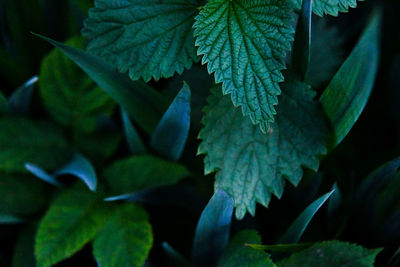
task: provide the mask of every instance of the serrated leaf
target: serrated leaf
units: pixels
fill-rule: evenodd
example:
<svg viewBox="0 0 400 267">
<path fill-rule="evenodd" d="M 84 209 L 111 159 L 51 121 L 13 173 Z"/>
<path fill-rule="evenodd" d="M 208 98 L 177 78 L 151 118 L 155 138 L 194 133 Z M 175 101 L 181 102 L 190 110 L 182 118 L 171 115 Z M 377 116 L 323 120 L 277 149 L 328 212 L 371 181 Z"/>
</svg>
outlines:
<svg viewBox="0 0 400 267">
<path fill-rule="evenodd" d="M 93 244 L 93 252 L 96 260 L 100 266 L 105 267 L 123 266 L 130 267 L 139 267 L 143 265 L 152 247 L 153 239 L 151 226 L 148 220 L 148 217 L 144 209 L 134 204 L 124 204 L 118 208 L 114 214 L 109 219 L 103 230 L 99 234 L 96 238 Z"/>
<path fill-rule="evenodd" d="M 316 200 L 307 207 L 296 219 L 281 238 L 280 237 L 279 243 L 287 244 L 290 243 L 297 243 L 301 238 L 304 232 L 312 219 L 317 212 L 328 199 L 332 195 L 333 191 L 331 191 Z"/>
<path fill-rule="evenodd" d="M 198 48 L 198 54 L 204 55 L 202 62 L 207 63 L 209 72 L 215 72 L 215 82 L 222 82 L 222 88 L 223 94 L 231 94 L 234 106 L 241 106 L 244 115 L 249 115 L 253 124 L 260 124 L 261 129 L 265 132 L 269 129 L 269 124 L 274 121 L 275 106 L 278 102 L 278 96 L 281 91 L 278 83 L 283 81 L 281 70 L 285 68 L 283 61 L 286 51 L 290 50 L 294 31 L 291 26 L 292 14 L 292 6 L 289 1 L 275 0 L 250 0 L 246 1 L 236 0 L 209 0 L 196 18 L 194 26 L 195 30 L 196 44 Z"/>
<path fill-rule="evenodd" d="M 108 207 L 103 204 L 101 197 L 83 187 L 79 183 L 75 185 L 63 192 L 54 200 L 46 214 L 40 222 L 35 242 L 35 254 L 37 262 L 37 266 L 50 266 L 61 261 L 71 256 L 82 248 L 86 244 L 91 241 L 102 228 L 108 219 L 109 211 Z"/>
<path fill-rule="evenodd" d="M 188 170 L 183 166 L 177 163 L 168 161 L 149 155 L 145 155 L 141 156 L 135 156 L 117 161 L 112 164 L 105 169 L 103 175 L 110 188 L 110 193 L 116 195 L 134 192 L 145 189 L 173 184 L 189 175 Z"/>
<path fill-rule="evenodd" d="M 56 121 L 77 131 L 91 132 L 95 129 L 98 118 L 101 114 L 110 115 L 116 103 L 103 91 L 77 66 L 65 55 L 61 51 L 54 49 L 50 54 L 43 59 L 40 69 L 40 92 L 44 106 L 48 112 Z M 68 40 L 65 44 L 83 49 L 83 40 L 77 37 Z"/>
<path fill-rule="evenodd" d="M 38 80 L 38 76 L 34 76 L 22 85 L 15 90 L 10 97 L 8 101 L 8 108 L 9 114 L 16 115 L 25 115 L 28 113 L 31 102 L 32 95 L 34 87 Z"/>
<path fill-rule="evenodd" d="M 374 84 L 378 68 L 380 50 L 379 46 L 380 38 L 381 12 L 375 11 L 368 25 L 356 46 L 350 55 L 339 69 L 322 95 L 320 101 L 334 128 L 334 134 L 331 147 L 335 147 L 341 142 L 351 129 L 358 119 L 368 100 Z"/>
<path fill-rule="evenodd" d="M 121 115 L 124 129 L 125 137 L 129 147 L 131 153 L 134 154 L 138 154 L 146 152 L 146 148 L 137 131 L 131 121 L 129 117 L 129 116 L 125 110 L 121 109 Z"/>
<path fill-rule="evenodd" d="M 40 166 L 45 169 L 54 169 L 67 161 L 71 155 L 71 151 L 62 133 L 58 128 L 51 124 L 43 121 L 34 121 L 26 118 L 16 117 L 11 118 L 0 118 L 0 171 L 26 172 L 24 165 L 27 162 L 31 162 Z"/>
<path fill-rule="evenodd" d="M 182 88 L 177 95 L 161 119 L 154 132 L 151 138 L 150 144 L 159 153 L 169 159 L 176 161 L 181 157 L 188 137 L 190 126 L 190 116 L 191 108 L 190 106 L 191 92 L 189 87 L 185 82 Z"/>
<path fill-rule="evenodd" d="M 199 148 L 199 154 L 208 154 L 205 158 L 205 174 L 217 171 L 215 184 L 215 188 L 224 190 L 234 198 L 237 218 L 243 218 L 247 210 L 254 215 L 257 202 L 267 207 L 272 193 L 280 198 L 284 190 L 285 178 L 295 185 L 299 183 L 303 174 L 302 166 L 317 170 L 319 163 L 317 155 L 324 154 L 326 151 L 324 138 L 327 132 L 326 126 L 317 102 L 313 101 L 313 92 L 304 84 L 293 80 L 283 83 L 284 93 L 281 97 L 276 123 L 271 125 L 271 130 L 265 135 L 236 109 L 231 105 L 229 97 L 222 97 L 219 88 L 212 89 L 212 95 L 209 99 L 209 106 L 205 111 L 203 122 L 205 126 L 200 133 L 199 137 L 203 140 Z"/>
<path fill-rule="evenodd" d="M 112 98 L 123 107 L 124 107 L 131 117 L 148 133 L 152 133 L 163 113 L 167 109 L 167 104 L 161 95 L 154 89 L 142 82 L 138 81 L 131 81 L 127 76 L 117 72 L 105 61 L 98 57 L 81 50 L 63 44 L 43 36 L 36 35 L 60 49 L 64 53 L 76 64 L 86 72 L 89 76 L 94 81 Z"/>
<path fill-rule="evenodd" d="M 321 267 L 325 266 L 338 267 L 346 266 L 363 267 L 373 267 L 374 265 L 375 258 L 382 249 L 375 249 L 371 250 L 350 243 L 337 241 L 326 241 L 324 242 L 316 243 L 311 247 L 300 252 L 294 253 L 288 258 L 277 263 L 277 267 L 303 267 L 310 266 Z"/>
<path fill-rule="evenodd" d="M 162 77 L 167 78 L 173 76 L 175 72 L 182 73 L 185 68 L 189 68 L 197 58 L 194 43 L 192 26 L 200 4 L 198 0 L 188 0 L 184 1 L 178 0 L 133 0 L 115 1 L 95 0 L 95 8 L 90 10 L 89 17 L 85 22 L 85 27 L 82 33 L 89 41 L 87 49 L 90 52 L 105 58 L 122 72 L 129 72 L 130 77 L 135 80 L 142 77 L 146 82 L 152 78 L 156 80 Z"/>
<path fill-rule="evenodd" d="M 271 267 L 276 266 L 272 261 L 267 253 L 246 246 L 247 243 L 261 243 L 261 238 L 258 233 L 253 230 L 244 230 L 236 234 L 233 238 L 224 252 L 220 260 L 219 259 L 218 267 L 242 266 L 243 267 Z"/>
<path fill-rule="evenodd" d="M 226 246 L 228 244 L 230 231 L 231 222 L 234 206 L 234 201 L 227 193 L 222 190 L 218 190 L 212 197 L 203 211 L 199 219 L 196 229 L 193 243 L 192 254 L 192 261 L 197 266 L 214 266 L 217 262 L 223 250 Z"/>
<path fill-rule="evenodd" d="M 314 1 L 313 8 L 313 13 L 321 17 L 325 15 L 326 14 L 327 15 L 338 16 L 339 12 L 348 12 L 350 8 L 356 8 L 357 6 L 357 0 L 313 0 Z M 296 3 L 298 8 L 300 9 L 302 2 L 302 0 L 290 0 L 294 3 Z M 359 1 L 365 1 L 363 0 L 358 0 Z"/>
</svg>

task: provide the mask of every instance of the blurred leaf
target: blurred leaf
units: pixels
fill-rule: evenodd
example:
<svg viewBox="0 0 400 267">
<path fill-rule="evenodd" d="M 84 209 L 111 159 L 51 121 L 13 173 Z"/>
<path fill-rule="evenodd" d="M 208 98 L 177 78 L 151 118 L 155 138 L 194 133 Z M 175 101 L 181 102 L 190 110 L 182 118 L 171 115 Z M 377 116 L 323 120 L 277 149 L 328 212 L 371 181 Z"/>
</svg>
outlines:
<svg viewBox="0 0 400 267">
<path fill-rule="evenodd" d="M 236 234 L 224 251 L 224 252 L 220 260 L 219 259 L 218 267 L 229 267 L 233 266 L 250 267 L 271 267 L 276 266 L 272 261 L 267 253 L 246 246 L 247 243 L 261 243 L 261 238 L 256 231 L 252 230 L 244 230 Z"/>
<path fill-rule="evenodd" d="M 126 139 L 130 150 L 132 154 L 137 154 L 144 153 L 146 152 L 146 148 L 137 131 L 134 126 L 131 122 L 129 116 L 126 112 L 125 110 L 121 109 L 121 113 L 124 129 Z"/>
<path fill-rule="evenodd" d="M 71 256 L 82 248 L 86 244 L 92 240 L 103 227 L 107 220 L 110 212 L 107 206 L 102 201 L 101 196 L 86 190 L 80 184 L 76 184 L 64 191 L 54 200 L 46 214 L 40 222 L 35 242 L 35 254 L 37 262 L 37 266 L 49 266 L 59 262 Z"/>
<path fill-rule="evenodd" d="M 162 245 L 163 250 L 167 256 L 169 261 L 171 261 L 174 267 L 188 267 L 192 265 L 178 252 L 166 242 L 163 242 Z"/>
<path fill-rule="evenodd" d="M 8 214 L 0 213 L 0 225 L 3 224 L 16 224 L 24 222 L 24 220 L 23 219 L 10 214 Z"/>
<path fill-rule="evenodd" d="M 81 68 L 112 98 L 123 107 L 128 113 L 147 133 L 151 133 L 155 128 L 162 114 L 166 109 L 167 104 L 161 95 L 151 87 L 139 81 L 132 81 L 126 76 L 114 70 L 107 62 L 96 56 L 89 54 L 84 51 L 63 44 L 43 36 L 37 35 L 58 48 L 64 53 Z"/>
<path fill-rule="evenodd" d="M 116 195 L 134 192 L 141 190 L 165 185 L 174 184 L 189 175 L 188 170 L 183 166 L 179 164 L 148 155 L 144 155 L 140 156 L 135 156 L 114 162 L 106 168 L 103 174 L 112 194 Z"/>
<path fill-rule="evenodd" d="M 192 253 L 192 261 L 197 266 L 214 266 L 218 261 L 218 260 L 229 241 L 230 228 L 234 205 L 234 200 L 224 191 L 219 189 L 215 193 L 206 206 L 201 215 L 196 228 L 193 244 Z"/>
<path fill-rule="evenodd" d="M 34 76 L 13 92 L 8 101 L 8 109 L 10 114 L 15 115 L 27 115 L 31 104 L 31 100 L 34 87 L 38 80 L 38 76 Z"/>
<path fill-rule="evenodd" d="M 12 263 L 12 267 L 36 267 L 36 261 L 34 255 L 34 243 L 37 226 L 36 224 L 31 224 L 26 227 L 20 234 L 15 247 Z"/>
<path fill-rule="evenodd" d="M 307 207 L 292 224 L 285 233 L 280 239 L 278 243 L 284 244 L 293 243 L 297 243 L 301 238 L 308 225 L 315 214 L 328 199 L 332 195 L 333 191 L 331 191 L 316 200 Z"/>
<path fill-rule="evenodd" d="M 265 250 L 273 252 L 293 252 L 297 251 L 302 250 L 311 246 L 313 244 L 311 243 L 303 243 L 285 244 L 265 245 L 250 243 L 246 243 L 246 246 L 250 247 L 257 250 Z"/>
<path fill-rule="evenodd" d="M 0 90 L 0 116 L 6 115 L 8 112 L 8 102 L 6 98 L 2 92 Z"/>
<path fill-rule="evenodd" d="M 189 87 L 185 82 L 183 87 L 171 104 L 161 119 L 154 132 L 151 138 L 151 146 L 162 155 L 176 162 L 181 157 L 188 135 L 190 127 L 190 110 L 191 112 L 190 104 L 191 92 Z"/>
<path fill-rule="evenodd" d="M 37 213 L 37 212 L 42 210 L 46 204 L 46 193 L 44 185 L 37 180 L 26 175 L 0 173 L 0 214 L 17 216 Z"/>
<path fill-rule="evenodd" d="M 298 20 L 297 25 L 295 37 L 295 41 L 293 47 L 292 60 L 291 64 L 294 71 L 299 77 L 301 81 L 304 81 L 309 67 L 310 61 L 310 46 L 312 38 L 312 33 L 311 29 L 312 21 L 312 12 L 313 0 L 304 0 L 302 6 L 302 10 Z"/>
<path fill-rule="evenodd" d="M 294 253 L 288 258 L 277 263 L 277 267 L 306 267 L 310 266 L 319 267 L 328 266 L 332 267 L 353 266 L 373 267 L 374 265 L 375 258 L 382 249 L 376 249 L 370 250 L 350 243 L 337 241 L 326 241 L 324 242 L 316 243 L 312 246 L 300 252 Z"/>
<path fill-rule="evenodd" d="M 338 186 L 336 181 L 332 187 L 332 193 L 328 201 L 327 205 L 327 209 L 328 217 L 332 217 L 337 211 L 342 202 L 342 198 L 339 187 Z"/>
<path fill-rule="evenodd" d="M 93 245 L 93 251 L 95 259 L 101 267 L 113 267 L 118 266 L 135 267 L 139 267 L 143 265 L 152 247 L 153 239 L 151 226 L 148 220 L 148 217 L 144 209 L 134 204 L 123 204 L 114 212 L 108 220 L 103 229 L 95 239 Z"/>
<path fill-rule="evenodd" d="M 35 121 L 24 118 L 15 117 L 11 118 L 0 118 L 0 171 L 26 172 L 24 165 L 27 162 L 31 162 L 41 167 L 46 170 L 55 168 L 66 162 L 71 157 L 71 150 L 60 130 L 53 125 L 43 121 Z"/>
<path fill-rule="evenodd" d="M 77 66 L 65 55 L 59 50 L 54 49 L 50 54 L 43 59 L 40 70 L 40 93 L 45 107 L 48 112 L 55 120 L 64 125 L 70 127 L 74 130 L 86 132 L 92 132 L 95 128 L 98 118 L 100 114 L 111 115 L 115 102 L 106 94 Z M 83 49 L 83 42 L 81 38 L 76 37 L 69 39 L 65 44 Z"/>
<path fill-rule="evenodd" d="M 320 101 L 333 126 L 334 132 L 332 148 L 338 145 L 348 133 L 358 119 L 367 102 L 374 84 L 379 61 L 379 52 L 381 12 L 375 11 L 367 27 L 356 46 L 350 55 L 340 68 L 322 95 Z"/>
<path fill-rule="evenodd" d="M 34 164 L 29 163 L 25 163 L 25 168 L 32 174 L 36 177 L 54 186 L 59 187 L 62 185 L 62 184 L 57 181 L 55 176 L 50 174 L 49 174 L 38 166 Z"/>
</svg>

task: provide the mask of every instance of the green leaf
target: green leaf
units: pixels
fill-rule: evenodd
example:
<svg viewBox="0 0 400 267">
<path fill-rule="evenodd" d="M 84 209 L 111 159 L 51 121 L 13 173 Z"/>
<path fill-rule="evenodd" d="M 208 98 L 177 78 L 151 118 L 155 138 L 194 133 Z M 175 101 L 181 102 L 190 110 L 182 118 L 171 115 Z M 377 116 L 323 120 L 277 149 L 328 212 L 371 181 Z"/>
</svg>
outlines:
<svg viewBox="0 0 400 267">
<path fill-rule="evenodd" d="M 197 266 L 214 266 L 217 262 L 223 250 L 226 246 L 228 244 L 230 231 L 231 222 L 234 206 L 234 201 L 227 193 L 222 190 L 218 190 L 214 194 L 203 211 L 198 222 L 195 233 L 192 251 L 192 261 Z"/>
<path fill-rule="evenodd" d="M 0 118 L 0 171 L 26 172 L 24 165 L 27 162 L 31 162 L 45 169 L 54 169 L 58 167 L 69 159 L 71 155 L 71 150 L 59 129 L 53 125 L 42 121 L 35 121 L 24 118 L 16 117 L 11 118 Z"/>
<path fill-rule="evenodd" d="M 44 185 L 37 180 L 26 175 L 0 173 L 0 214 L 20 216 L 19 215 L 33 214 L 42 210 L 46 204 L 46 193 Z"/>
<path fill-rule="evenodd" d="M 379 51 L 381 16 L 381 12 L 375 11 L 367 27 L 356 46 L 350 55 L 340 68 L 322 95 L 320 101 L 333 126 L 334 130 L 333 142 L 332 147 L 337 146 L 345 137 L 358 119 L 366 104 L 372 90 L 377 72 L 379 60 Z"/>
<path fill-rule="evenodd" d="M 148 133 L 152 133 L 163 113 L 167 109 L 167 104 L 161 95 L 155 90 L 146 84 L 139 81 L 132 81 L 126 76 L 114 70 L 107 62 L 96 56 L 89 54 L 84 51 L 63 44 L 43 36 L 37 35 L 58 48 L 64 53 L 76 64 L 86 72 L 89 76 L 94 81 L 112 98 L 123 107 L 124 107 L 130 116 Z"/>
<path fill-rule="evenodd" d="M 138 154 L 146 152 L 146 148 L 138 133 L 125 110 L 121 109 L 121 113 L 126 140 L 128 144 L 130 150 L 132 154 Z"/>
<path fill-rule="evenodd" d="M 197 17 L 194 25 L 196 41 L 198 48 L 198 54 L 204 54 L 202 63 L 208 63 L 209 72 L 215 72 L 215 82 L 222 82 L 222 88 L 223 94 L 231 94 L 234 106 L 241 106 L 244 115 L 250 115 L 251 121 L 255 124 L 259 124 L 263 132 L 267 132 L 276 112 L 274 107 L 278 102 L 278 96 L 281 92 L 278 83 L 283 81 L 281 70 L 285 68 L 283 61 L 286 51 L 290 50 L 294 31 L 291 26 L 292 14 L 292 6 L 289 1 L 275 0 L 250 0 L 246 1 L 236 0 L 210 0 Z"/>
<path fill-rule="evenodd" d="M 294 253 L 288 258 L 277 263 L 278 267 L 303 267 L 309 266 L 322 267 L 326 266 L 337 267 L 348 266 L 361 267 L 373 267 L 374 265 L 375 258 L 382 249 L 375 249 L 371 250 L 350 243 L 337 241 L 326 241 L 324 242 L 316 243 L 311 247 L 300 252 Z"/>
<path fill-rule="evenodd" d="M 12 263 L 12 267 L 36 267 L 36 261 L 34 255 L 34 243 L 37 226 L 36 224 L 31 224 L 26 227 L 20 234 L 15 246 L 13 258 Z"/>
<path fill-rule="evenodd" d="M 73 255 L 94 238 L 98 232 L 102 229 L 108 218 L 109 210 L 102 201 L 100 196 L 86 190 L 79 184 L 75 184 L 74 186 L 63 192 L 57 197 L 50 207 L 46 214 L 40 222 L 35 242 L 35 254 L 38 266 L 50 266 Z"/>
<path fill-rule="evenodd" d="M 282 85 L 284 89 L 275 124 L 272 124 L 269 132 L 264 134 L 246 118 L 242 116 L 240 110 L 233 108 L 228 97 L 222 97 L 219 88 L 212 89 L 212 95 L 209 99 L 209 106 L 205 111 L 203 122 L 205 126 L 200 133 L 199 137 L 203 140 L 199 148 L 198 154 L 208 154 L 205 158 L 205 174 L 217 172 L 216 177 L 215 188 L 224 190 L 234 198 L 237 218 L 243 218 L 247 210 L 254 216 L 257 202 L 267 207 L 271 197 L 271 193 L 280 198 L 284 190 L 285 178 L 295 185 L 299 183 L 303 174 L 302 165 L 317 171 L 319 164 L 317 155 L 324 154 L 326 151 L 324 138 L 327 132 L 325 123 L 317 102 L 313 101 L 314 94 L 306 85 L 296 81 L 291 80 Z"/>
<path fill-rule="evenodd" d="M 146 81 L 152 78 L 156 80 L 162 77 L 167 78 L 173 76 L 175 72 L 182 73 L 185 68 L 189 68 L 197 58 L 194 43 L 192 26 L 200 4 L 199 0 L 188 0 L 184 1 L 178 0 L 135 0 L 115 1 L 95 0 L 95 8 L 90 10 L 89 17 L 85 22 L 83 34 L 89 41 L 87 49 L 90 52 L 105 58 L 118 68 L 122 72 L 129 72 L 130 77 L 135 80 L 141 77 Z"/>
<path fill-rule="evenodd" d="M 124 204 L 111 216 L 104 228 L 95 239 L 93 246 L 93 252 L 96 260 L 100 266 L 105 267 L 123 266 L 130 267 L 139 267 L 143 265 L 151 249 L 153 241 L 152 230 L 146 213 L 143 208 L 134 204 Z"/>
<path fill-rule="evenodd" d="M 8 109 L 10 114 L 17 115 L 25 115 L 28 113 L 31 102 L 32 95 L 34 87 L 38 80 L 38 76 L 34 76 L 14 91 L 10 97 L 8 101 Z"/>
<path fill-rule="evenodd" d="M 311 246 L 313 244 L 311 243 L 300 243 L 288 244 L 284 244 L 264 245 L 256 244 L 250 243 L 252 244 L 247 243 L 246 246 L 253 248 L 253 249 L 265 251 L 265 250 L 273 252 L 293 252 L 297 251 L 302 250 Z"/>
<path fill-rule="evenodd" d="M 176 162 L 181 156 L 188 137 L 190 126 L 190 115 L 191 109 L 190 104 L 191 92 L 189 87 L 185 82 L 183 86 L 161 119 L 152 136 L 150 144 L 154 149 L 162 155 Z"/>
<path fill-rule="evenodd" d="M 348 12 L 350 7 L 351 8 L 356 8 L 357 6 L 357 0 L 312 0 L 314 1 L 313 8 L 313 12 L 317 15 L 321 17 L 325 15 L 325 14 L 334 16 L 338 16 L 339 12 Z M 298 8 L 300 9 L 302 2 L 302 0 L 290 0 L 294 3 L 296 3 Z M 363 0 L 358 0 L 361 1 L 365 1 Z"/>
<path fill-rule="evenodd" d="M 0 116 L 6 115 L 8 112 L 8 102 L 6 98 L 2 92 L 0 90 Z"/>
<path fill-rule="evenodd" d="M 106 168 L 104 172 L 104 176 L 112 194 L 116 195 L 134 192 L 145 189 L 177 183 L 180 180 L 189 175 L 189 173 L 185 167 L 177 163 L 166 161 L 162 159 L 148 155 L 141 156 L 135 156 L 121 160 L 115 162 Z"/>
<path fill-rule="evenodd" d="M 234 237 L 225 250 L 220 260 L 219 259 L 218 267 L 242 266 L 243 267 L 271 267 L 276 266 L 269 257 L 269 255 L 263 251 L 255 250 L 245 245 L 248 243 L 261 243 L 261 238 L 258 233 L 253 230 L 243 230 L 234 236 Z"/>
<path fill-rule="evenodd" d="M 77 66 L 65 55 L 60 51 L 55 49 L 47 56 L 43 59 L 40 70 L 40 93 L 45 107 L 49 114 L 58 122 L 66 126 L 72 127 L 75 130 L 86 132 L 92 132 L 95 128 L 100 114 L 111 115 L 114 105 L 114 101 L 106 94 Z M 83 48 L 83 42 L 80 38 L 74 37 L 66 42 L 67 45 Z"/>
<path fill-rule="evenodd" d="M 281 238 L 280 237 L 279 243 L 285 244 L 292 243 L 297 243 L 301 238 L 308 225 L 316 213 L 329 198 L 334 191 L 331 191 L 316 200 L 307 207 L 296 219 Z"/>
</svg>

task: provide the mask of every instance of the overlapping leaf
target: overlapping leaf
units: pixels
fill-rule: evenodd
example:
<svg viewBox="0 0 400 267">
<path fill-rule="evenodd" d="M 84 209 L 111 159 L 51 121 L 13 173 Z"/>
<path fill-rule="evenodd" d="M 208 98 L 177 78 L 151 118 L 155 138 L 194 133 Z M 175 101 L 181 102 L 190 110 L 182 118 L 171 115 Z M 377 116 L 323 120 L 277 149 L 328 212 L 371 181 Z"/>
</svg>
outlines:
<svg viewBox="0 0 400 267">
<path fill-rule="evenodd" d="M 203 141 L 199 148 L 199 154 L 208 154 L 205 158 L 205 174 L 217 171 L 215 189 L 222 188 L 234 198 L 237 218 L 242 218 L 247 211 L 254 215 L 257 202 L 267 207 L 271 197 L 271 193 L 280 198 L 284 190 L 285 178 L 295 185 L 299 183 L 303 173 L 302 165 L 315 170 L 320 166 L 317 155 L 325 153 L 326 149 L 324 139 L 327 132 L 325 122 L 317 103 L 313 101 L 313 93 L 306 85 L 295 81 L 289 81 L 283 84 L 284 93 L 281 97 L 276 120 L 268 133 L 264 134 L 237 110 L 231 105 L 229 97 L 222 97 L 218 88 L 213 88 L 213 93 L 209 100 L 209 104 L 203 121 L 205 125 L 199 136 Z"/>
<path fill-rule="evenodd" d="M 339 12 L 348 12 L 350 8 L 354 8 L 357 7 L 357 0 L 314 0 L 313 5 L 313 12 L 317 15 L 322 17 L 323 15 L 328 14 L 326 15 L 338 16 Z M 296 3 L 298 8 L 302 7 L 301 6 L 302 0 L 290 0 L 295 3 Z M 358 1 L 362 1 L 364 0 L 360 0 Z"/>
<path fill-rule="evenodd" d="M 89 52 L 103 57 L 114 64 L 122 72 L 128 72 L 132 79 L 142 78 L 147 81 L 152 78 L 171 77 L 175 72 L 182 73 L 185 68 L 189 68 L 197 58 L 194 44 L 192 27 L 200 0 L 162 0 L 129 0 L 117 1 L 95 0 L 95 8 L 90 10 L 89 17 L 86 21 L 83 35 L 90 41 L 87 48 Z"/>
<path fill-rule="evenodd" d="M 278 96 L 281 91 L 278 83 L 283 81 L 281 70 L 285 67 L 282 59 L 290 48 L 294 30 L 291 26 L 292 8 L 290 1 L 274 0 L 250 0 L 246 1 L 236 0 L 210 0 L 196 18 L 195 29 L 196 42 L 199 54 L 203 54 L 203 63 L 208 63 L 208 72 L 215 72 L 215 82 L 222 82 L 222 90 L 224 94 L 231 94 L 234 106 L 241 106 L 244 114 L 249 115 L 254 124 L 260 124 L 261 129 L 266 132 L 276 113 L 274 106 L 278 103 Z"/>
</svg>

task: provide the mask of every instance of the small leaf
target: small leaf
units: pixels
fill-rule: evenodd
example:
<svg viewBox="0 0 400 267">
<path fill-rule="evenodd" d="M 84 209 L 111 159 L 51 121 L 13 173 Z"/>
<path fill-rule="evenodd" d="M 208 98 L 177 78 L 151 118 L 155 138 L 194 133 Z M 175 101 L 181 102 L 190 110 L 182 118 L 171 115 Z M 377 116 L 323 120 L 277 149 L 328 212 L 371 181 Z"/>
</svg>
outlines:
<svg viewBox="0 0 400 267">
<path fill-rule="evenodd" d="M 176 267 L 188 267 L 192 265 L 178 252 L 166 242 L 163 242 L 162 245 L 163 250 L 167 256 L 169 261 Z"/>
<path fill-rule="evenodd" d="M 71 155 L 71 149 L 65 139 L 60 129 L 49 123 L 41 121 L 35 121 L 25 118 L 17 117 L 11 118 L 0 118 L 0 171 L 19 172 L 26 172 L 24 165 L 27 162 L 31 162 L 45 169 L 54 169 L 67 161 Z"/>
<path fill-rule="evenodd" d="M 151 146 L 162 155 L 176 162 L 181 156 L 188 136 L 190 125 L 190 102 L 191 94 L 189 86 L 185 83 L 184 83 L 183 87 L 173 101 L 157 126 L 151 138 Z"/>
<path fill-rule="evenodd" d="M 283 244 L 267 245 L 263 245 L 251 243 L 252 244 L 246 244 L 246 246 L 250 247 L 257 250 L 263 250 L 274 252 L 294 252 L 300 250 L 302 250 L 311 246 L 313 244 L 311 243 L 303 243 L 297 244 L 299 243 L 289 244 Z"/>
<path fill-rule="evenodd" d="M 166 109 L 167 104 L 161 95 L 151 87 L 139 81 L 132 81 L 125 75 L 119 73 L 112 68 L 107 62 L 96 56 L 89 54 L 84 51 L 63 44 L 43 36 L 37 35 L 58 48 L 64 53 L 76 64 L 86 72 L 89 76 L 94 81 L 112 98 L 123 107 L 129 114 L 147 133 L 151 133 L 155 128 L 162 114 Z"/>
<path fill-rule="evenodd" d="M 0 213 L 0 225 L 5 224 L 16 224 L 24 222 L 24 220 L 23 219 L 10 214 L 6 214 Z"/>
<path fill-rule="evenodd" d="M 271 267 L 276 266 L 272 261 L 267 253 L 263 252 L 264 251 L 255 250 L 247 246 L 246 247 L 246 243 L 261 243 L 261 237 L 253 230 L 244 230 L 236 234 L 224 251 L 224 252 L 220 260 L 219 259 L 218 267 L 228 267 L 232 266 L 251 267 Z"/>
<path fill-rule="evenodd" d="M 348 12 L 350 7 L 351 8 L 356 8 L 357 6 L 357 0 L 312 0 L 314 1 L 313 10 L 314 14 L 315 14 L 321 17 L 325 15 L 325 14 L 334 16 L 338 16 L 339 12 Z M 298 8 L 302 7 L 301 6 L 302 0 L 290 0 L 294 3 L 296 3 Z M 365 1 L 363 0 L 358 0 L 361 1 Z"/>
<path fill-rule="evenodd" d="M 195 233 L 192 252 L 192 260 L 196 266 L 214 266 L 217 262 L 223 250 L 228 243 L 229 239 L 231 221 L 234 207 L 234 201 L 227 193 L 222 190 L 217 190 L 203 211 L 198 222 Z"/>
<path fill-rule="evenodd" d="M 367 102 L 374 84 L 378 66 L 380 52 L 379 51 L 381 12 L 375 11 L 367 27 L 356 46 L 350 55 L 340 68 L 322 95 L 320 101 L 333 126 L 334 132 L 332 148 L 336 146 L 341 142 L 351 129 L 358 119 Z"/>
<path fill-rule="evenodd" d="M 337 211 L 342 202 L 342 198 L 339 187 L 338 186 L 336 182 L 335 182 L 332 188 L 332 194 L 328 201 L 327 206 L 327 211 L 328 217 L 332 217 Z"/>
<path fill-rule="evenodd" d="M 297 243 L 301 238 L 308 225 L 315 214 L 328 199 L 334 191 L 331 191 L 316 200 L 307 207 L 292 224 L 285 233 L 280 239 L 278 243 L 286 244 L 289 243 Z"/>
<path fill-rule="evenodd" d="M 142 77 L 146 82 L 153 78 L 157 80 L 162 77 L 167 78 L 173 76 L 175 72 L 182 73 L 185 68 L 189 68 L 197 58 L 194 43 L 192 26 L 201 1 L 195 0 L 187 0 L 183 1 L 177 0 L 137 0 L 113 1 L 95 0 L 95 8 L 90 10 L 89 17 L 85 22 L 83 34 L 89 41 L 87 50 L 104 58 L 115 66 L 122 72 L 129 72 L 129 76 L 135 80 Z"/>
<path fill-rule="evenodd" d="M 92 240 L 103 227 L 107 220 L 110 213 L 108 209 L 103 203 L 100 196 L 93 193 L 82 188 L 81 184 L 76 184 L 60 194 L 51 205 L 46 214 L 40 222 L 35 243 L 35 254 L 37 262 L 37 267 L 53 265 L 71 256 L 82 248 L 86 244 Z"/>
<path fill-rule="evenodd" d="M 121 108 L 121 113 L 124 129 L 126 139 L 130 150 L 132 154 L 138 154 L 146 152 L 146 149 L 141 139 L 134 126 L 131 122 L 129 116 L 126 112 L 126 111 Z"/>
<path fill-rule="evenodd" d="M 105 179 L 109 186 L 111 194 L 117 195 L 135 192 L 145 189 L 167 185 L 174 184 L 185 177 L 189 175 L 189 173 L 185 167 L 179 164 L 148 155 L 144 155 L 142 156 L 135 156 L 125 159 L 117 161 L 112 164 L 105 169 L 103 174 Z"/>
<path fill-rule="evenodd" d="M 93 245 L 93 254 L 100 267 L 112 267 L 116 266 L 139 267 L 143 265 L 151 249 L 153 241 L 152 230 L 146 212 L 139 206 L 132 204 L 125 204 L 120 206 L 108 220 L 104 228 L 95 239 Z"/>
<path fill-rule="evenodd" d="M 6 115 L 8 112 L 8 102 L 6 98 L 2 92 L 0 90 L 0 116 Z"/>
<path fill-rule="evenodd" d="M 54 186 L 58 187 L 62 186 L 60 185 L 62 184 L 57 181 L 55 176 L 49 174 L 37 165 L 30 163 L 25 163 L 25 168 L 36 177 Z"/>
<path fill-rule="evenodd" d="M 294 253 L 288 258 L 277 263 L 277 267 L 301 267 L 312 266 L 319 267 L 328 266 L 332 267 L 353 266 L 373 267 L 374 265 L 375 258 L 382 249 L 376 249 L 370 250 L 350 243 L 337 241 L 326 241 L 324 242 L 316 243 L 311 247 L 300 252 Z"/>
<path fill-rule="evenodd" d="M 8 110 L 10 114 L 15 115 L 25 115 L 28 113 L 31 102 L 32 95 L 34 87 L 38 80 L 38 76 L 34 76 L 21 86 L 15 90 L 8 100 Z"/>
<path fill-rule="evenodd" d="M 274 121 L 275 107 L 278 103 L 278 96 L 281 92 L 279 85 L 284 79 L 281 70 L 285 68 L 283 61 L 286 54 L 290 49 L 294 31 L 291 25 L 292 15 L 292 6 L 290 1 L 274 0 L 250 0 L 246 1 L 238 0 L 210 0 L 202 9 L 197 17 L 194 25 L 196 41 L 198 48 L 198 54 L 204 55 L 202 60 L 203 64 L 207 62 L 209 73 L 215 72 L 215 81 L 218 83 L 222 82 L 222 89 L 223 95 L 230 94 L 235 107 L 241 106 L 244 115 L 249 115 L 253 124 L 259 124 L 263 132 L 267 132 L 270 127 L 270 123 Z"/>
</svg>

